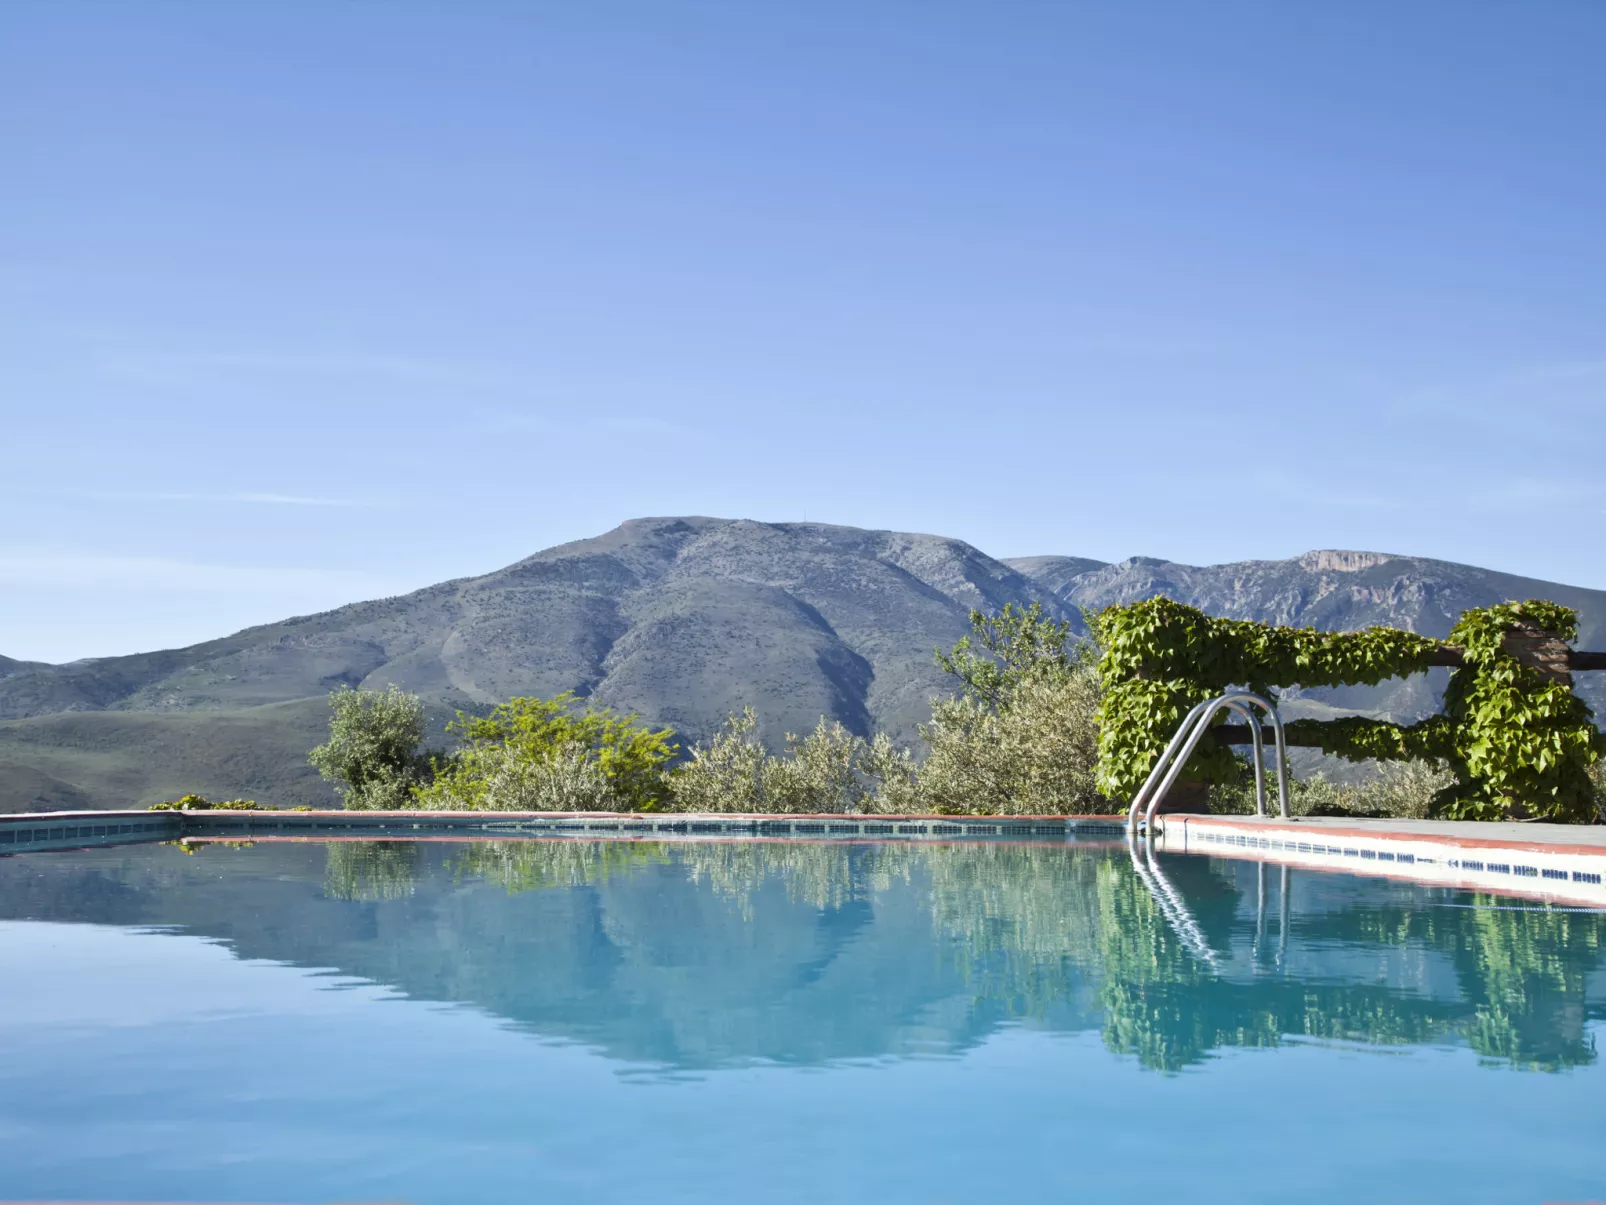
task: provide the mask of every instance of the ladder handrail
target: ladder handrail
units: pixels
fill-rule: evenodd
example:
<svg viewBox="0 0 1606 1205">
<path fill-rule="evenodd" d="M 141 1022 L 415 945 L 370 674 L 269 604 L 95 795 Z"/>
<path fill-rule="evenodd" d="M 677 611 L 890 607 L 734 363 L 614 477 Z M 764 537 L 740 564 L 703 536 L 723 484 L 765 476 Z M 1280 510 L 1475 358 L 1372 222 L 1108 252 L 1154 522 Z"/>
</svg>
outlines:
<svg viewBox="0 0 1606 1205">
<path fill-rule="evenodd" d="M 1236 691 L 1199 703 L 1186 716 L 1134 799 L 1128 814 L 1129 831 L 1135 834 L 1139 811 L 1144 810 L 1144 825 L 1151 833 L 1157 809 L 1208 728 L 1210 722 L 1219 711 L 1230 710 L 1243 716 L 1250 724 L 1255 757 L 1257 814 L 1265 816 L 1264 754 L 1261 724 L 1251 708 L 1260 708 L 1271 718 L 1275 735 L 1280 816 L 1284 819 L 1291 818 L 1287 784 L 1286 735 L 1278 709 L 1272 702 L 1252 692 Z"/>
<path fill-rule="evenodd" d="M 1190 732 L 1195 721 L 1210 704 L 1210 699 L 1196 705 L 1186 716 L 1135 797 L 1129 809 L 1128 820 L 1129 829 L 1135 833 L 1139 813 L 1149 798 L 1168 764 Z"/>
<path fill-rule="evenodd" d="M 1287 779 L 1287 743 L 1285 729 L 1277 705 L 1270 700 L 1248 691 L 1235 692 L 1235 697 L 1246 701 L 1260 708 L 1268 714 L 1272 722 L 1276 752 L 1280 817 L 1286 820 L 1291 818 Z M 1257 763 L 1263 760 L 1260 742 L 1256 742 Z M 1260 724 L 1249 716 L 1258 736 Z M 1260 766 L 1257 764 L 1257 780 L 1260 774 Z M 1258 814 L 1265 815 L 1263 808 Z"/>
</svg>

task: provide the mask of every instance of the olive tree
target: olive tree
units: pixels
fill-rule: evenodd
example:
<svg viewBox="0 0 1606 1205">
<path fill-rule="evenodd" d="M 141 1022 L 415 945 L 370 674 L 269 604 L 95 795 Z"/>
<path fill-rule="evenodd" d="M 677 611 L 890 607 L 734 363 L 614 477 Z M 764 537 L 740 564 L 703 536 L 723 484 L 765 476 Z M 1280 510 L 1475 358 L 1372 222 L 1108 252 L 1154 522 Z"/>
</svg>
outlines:
<svg viewBox="0 0 1606 1205">
<path fill-rule="evenodd" d="M 347 809 L 400 809 L 414 806 L 413 791 L 430 780 L 434 759 L 420 750 L 426 733 L 423 700 L 393 685 L 383 691 L 356 690 L 345 686 L 330 694 L 331 719 L 328 741 L 310 751 L 309 760 L 324 778 L 334 783 Z"/>
</svg>

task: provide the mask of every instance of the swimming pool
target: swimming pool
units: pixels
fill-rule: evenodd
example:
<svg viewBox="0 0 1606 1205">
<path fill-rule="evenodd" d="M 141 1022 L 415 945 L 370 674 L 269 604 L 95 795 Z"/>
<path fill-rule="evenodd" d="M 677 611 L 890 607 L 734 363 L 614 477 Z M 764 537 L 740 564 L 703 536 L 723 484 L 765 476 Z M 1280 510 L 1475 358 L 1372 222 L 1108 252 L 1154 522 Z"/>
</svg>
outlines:
<svg viewBox="0 0 1606 1205">
<path fill-rule="evenodd" d="M 1160 903 L 1119 842 L 608 841 L 548 839 L 150 844 L 0 857 L 0 1199 L 498 1202 L 775 1201 L 1583 1201 L 1606 1194 L 1606 1080 L 1597 1055 L 1606 1005 L 1606 915 L 1438 887 L 1193 855 L 1158 856 L 1183 911 Z"/>
</svg>

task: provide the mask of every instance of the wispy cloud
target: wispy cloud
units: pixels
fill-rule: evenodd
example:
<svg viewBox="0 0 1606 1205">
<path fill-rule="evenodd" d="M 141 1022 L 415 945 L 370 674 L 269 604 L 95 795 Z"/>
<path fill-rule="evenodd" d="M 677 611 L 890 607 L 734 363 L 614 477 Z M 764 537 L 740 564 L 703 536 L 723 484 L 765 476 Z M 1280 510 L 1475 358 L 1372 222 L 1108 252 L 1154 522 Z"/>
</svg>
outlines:
<svg viewBox="0 0 1606 1205">
<path fill-rule="evenodd" d="M 1263 471 L 1255 475 L 1255 491 L 1243 495 L 1245 503 L 1253 503 L 1257 498 L 1300 503 L 1312 506 L 1340 509 L 1388 509 L 1400 506 L 1403 498 L 1380 488 L 1366 489 L 1363 483 L 1339 484 L 1318 475 L 1298 476 L 1288 473 Z"/>
<path fill-rule="evenodd" d="M 100 589 L 168 593 L 210 593 L 261 592 L 277 596 L 314 593 L 344 602 L 394 593 L 390 585 L 360 571 L 298 566 L 260 566 L 208 563 L 169 558 L 58 551 L 24 548 L 0 549 L 0 585 L 23 588 L 72 589 Z"/>
<path fill-rule="evenodd" d="M 99 500 L 223 504 L 231 504 L 309 507 L 369 507 L 383 505 L 376 500 L 263 492 L 194 493 L 184 492 L 96 492 L 80 496 Z"/>
<path fill-rule="evenodd" d="M 473 420 L 482 430 L 490 432 L 532 432 L 569 438 L 580 437 L 639 438 L 658 440 L 691 437 L 706 429 L 705 424 L 694 419 L 670 418 L 661 415 L 620 412 L 600 407 L 577 406 L 566 409 L 559 419 L 547 410 L 486 409 L 475 414 Z"/>
<path fill-rule="evenodd" d="M 116 378 L 160 385 L 212 383 L 227 377 L 380 379 L 392 382 L 458 386 L 502 384 L 509 376 L 473 362 L 370 352 L 309 353 L 290 350 L 221 350 L 159 351 L 116 348 L 103 350 L 95 361 L 101 372 Z"/>
<path fill-rule="evenodd" d="M 1396 406 L 1426 417 L 1451 421 L 1459 425 L 1473 424 L 1511 436 L 1523 434 L 1525 429 L 1542 428 L 1546 434 L 1574 429 L 1582 417 L 1606 407 L 1606 358 L 1581 357 L 1526 365 L 1505 371 L 1449 383 L 1437 383 L 1410 390 L 1396 399 Z M 1513 423 L 1513 407 L 1520 407 L 1522 423 Z"/>
</svg>

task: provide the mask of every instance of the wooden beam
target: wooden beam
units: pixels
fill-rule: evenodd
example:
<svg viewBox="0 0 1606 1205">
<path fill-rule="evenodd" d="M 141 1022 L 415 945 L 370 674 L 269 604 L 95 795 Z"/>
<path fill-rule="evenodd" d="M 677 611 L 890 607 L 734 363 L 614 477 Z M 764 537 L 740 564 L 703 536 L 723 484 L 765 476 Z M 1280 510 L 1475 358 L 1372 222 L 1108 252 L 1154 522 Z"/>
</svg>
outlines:
<svg viewBox="0 0 1606 1205">
<path fill-rule="evenodd" d="M 1209 733 L 1219 745 L 1230 747 L 1252 745 L 1253 739 L 1250 727 L 1244 724 L 1229 724 L 1212 728 Z M 1269 726 L 1263 726 L 1261 730 L 1263 741 L 1267 747 L 1275 747 L 1275 730 Z M 1313 744 L 1308 745 L 1304 742 L 1290 738 L 1286 742 L 1289 747 L 1319 747 Z"/>
<path fill-rule="evenodd" d="M 1606 652 L 1596 651 L 1569 650 L 1568 657 L 1569 668 L 1571 672 L 1606 670 Z M 1438 667 L 1460 668 L 1464 666 L 1465 662 L 1462 650 L 1453 646 L 1443 646 L 1426 657 L 1427 665 Z"/>
</svg>

